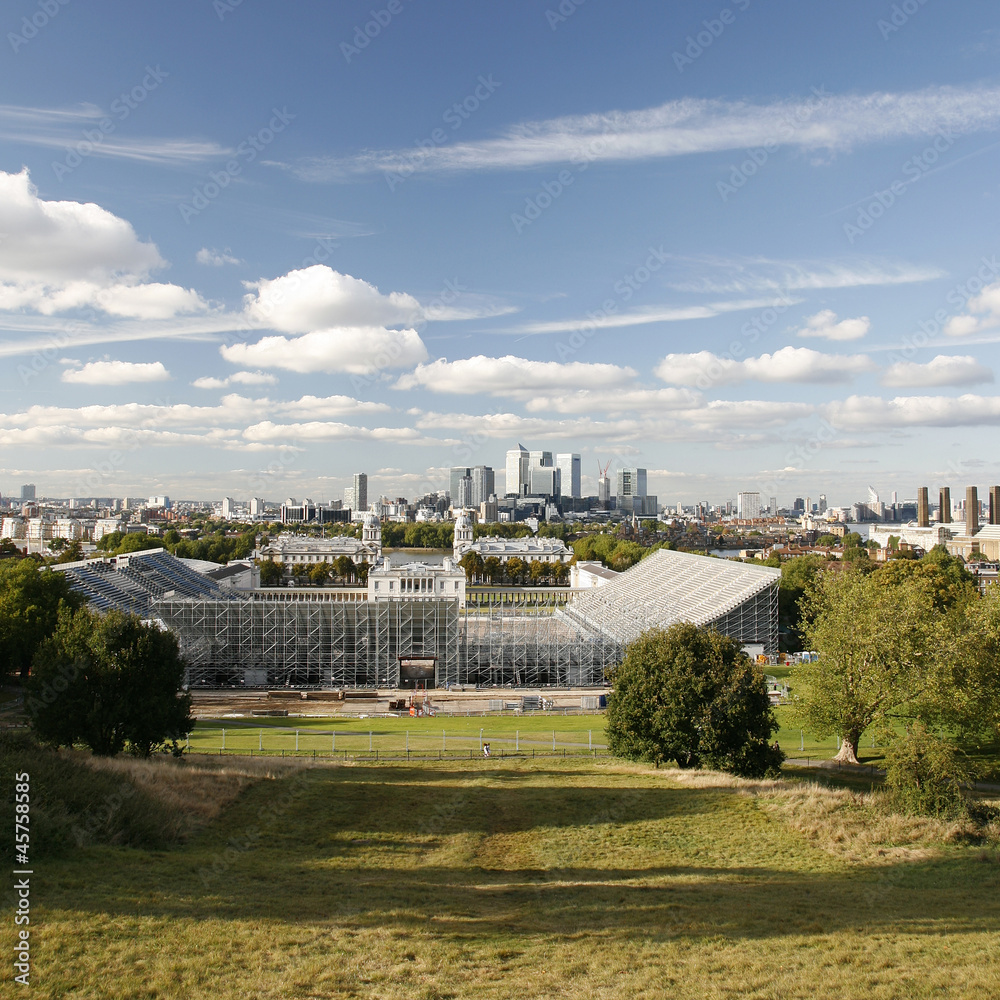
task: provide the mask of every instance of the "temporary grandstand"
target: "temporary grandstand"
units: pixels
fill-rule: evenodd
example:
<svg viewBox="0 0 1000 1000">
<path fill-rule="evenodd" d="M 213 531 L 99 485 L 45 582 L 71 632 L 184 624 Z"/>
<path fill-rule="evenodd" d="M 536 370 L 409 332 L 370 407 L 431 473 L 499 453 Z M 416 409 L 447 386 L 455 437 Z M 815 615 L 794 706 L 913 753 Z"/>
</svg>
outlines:
<svg viewBox="0 0 1000 1000">
<path fill-rule="evenodd" d="M 193 599 L 228 599 L 227 594 L 213 581 L 187 566 L 184 561 L 161 549 L 155 549 L 104 558 L 56 565 L 54 569 L 67 575 L 71 588 L 83 595 L 98 610 L 121 609 L 147 618 L 152 616 L 153 601 L 167 597 Z"/>
<path fill-rule="evenodd" d="M 760 644 L 768 653 L 777 649 L 777 586 L 780 575 L 776 570 L 662 550 L 599 588 L 482 588 L 470 590 L 464 605 L 455 597 L 393 591 L 393 596 L 377 596 L 376 591 L 337 589 L 338 600 L 329 600 L 332 590 L 261 591 L 235 597 L 163 551 L 60 567 L 97 607 L 119 606 L 159 620 L 178 635 L 188 667 L 187 682 L 192 687 L 271 687 L 358 688 L 461 685 L 494 686 L 587 686 L 604 684 L 608 670 L 620 660 L 626 645 L 646 629 L 682 621 L 711 626 L 746 643 Z"/>
<path fill-rule="evenodd" d="M 650 628 L 666 627 L 679 622 L 711 627 L 746 644 L 762 645 L 766 653 L 777 652 L 779 570 L 726 560 L 660 549 L 604 586 L 577 594 L 564 611 L 565 616 L 623 646 Z"/>
</svg>

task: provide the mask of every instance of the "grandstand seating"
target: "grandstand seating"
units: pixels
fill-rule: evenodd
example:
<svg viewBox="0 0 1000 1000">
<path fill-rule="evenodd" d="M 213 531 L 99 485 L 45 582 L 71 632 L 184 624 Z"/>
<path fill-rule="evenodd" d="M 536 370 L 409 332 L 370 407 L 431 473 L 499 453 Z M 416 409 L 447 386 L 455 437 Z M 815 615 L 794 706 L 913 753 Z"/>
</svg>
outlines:
<svg viewBox="0 0 1000 1000">
<path fill-rule="evenodd" d="M 55 566 L 56 570 L 65 573 L 73 589 L 83 594 L 89 603 L 100 610 L 115 608 L 147 617 L 151 615 L 153 602 L 162 597 L 213 599 L 230 599 L 215 582 L 191 569 L 182 562 L 163 550 L 152 550 L 102 559 Z"/>
</svg>

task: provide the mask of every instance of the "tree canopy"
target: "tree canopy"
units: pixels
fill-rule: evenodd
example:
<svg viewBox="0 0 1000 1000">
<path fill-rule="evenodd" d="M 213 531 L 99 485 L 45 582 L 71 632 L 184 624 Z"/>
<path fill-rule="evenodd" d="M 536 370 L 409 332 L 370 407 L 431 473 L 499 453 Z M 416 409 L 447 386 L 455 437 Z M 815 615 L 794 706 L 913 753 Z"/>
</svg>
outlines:
<svg viewBox="0 0 1000 1000">
<path fill-rule="evenodd" d="M 682 622 L 665 630 L 649 630 L 628 646 L 623 662 L 612 673 L 613 691 L 608 701 L 607 728 L 609 749 L 617 756 L 659 764 L 673 759 L 681 768 L 707 766 L 754 778 L 778 771 L 783 753 L 768 741 L 778 727 L 768 696 L 762 669 L 751 662 L 738 641 L 713 631 Z"/>
<path fill-rule="evenodd" d="M 69 582 L 64 574 L 42 569 L 34 559 L 7 559 L 0 562 L 0 670 L 7 674 L 20 672 L 23 676 L 29 670 L 36 648 L 55 629 L 61 608 L 75 609 L 83 605 L 83 598 L 70 589 Z"/>
<path fill-rule="evenodd" d="M 175 636 L 143 622 L 138 617 L 113 610 L 103 615 L 84 607 L 73 613 L 64 605 L 52 635 L 41 643 L 34 657 L 31 674 L 26 683 L 26 707 L 34 730 L 41 739 L 56 746 L 86 745 L 97 755 L 113 756 L 124 750 L 147 757 L 157 748 L 182 740 L 193 727 L 189 695 L 179 695 L 184 669 Z"/>
</svg>

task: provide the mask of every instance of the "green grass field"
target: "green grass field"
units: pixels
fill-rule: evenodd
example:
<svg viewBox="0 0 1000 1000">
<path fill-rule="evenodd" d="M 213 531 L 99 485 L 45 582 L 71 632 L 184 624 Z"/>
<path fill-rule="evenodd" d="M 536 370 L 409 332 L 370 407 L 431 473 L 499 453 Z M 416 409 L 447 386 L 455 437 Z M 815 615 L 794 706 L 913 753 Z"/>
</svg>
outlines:
<svg viewBox="0 0 1000 1000">
<path fill-rule="evenodd" d="M 994 848 L 948 841 L 944 828 L 905 822 L 875 824 L 848 792 L 752 788 L 710 776 L 696 778 L 601 759 L 549 759 L 307 767 L 247 786 L 223 813 L 183 845 L 162 852 L 108 846 L 83 848 L 36 864 L 32 917 L 33 997 L 49 998 L 348 998 L 698 998 L 983 998 L 999 995 L 1000 869 Z M 13 927 L 8 919 L 0 932 L 0 944 L 10 957 Z"/>
<path fill-rule="evenodd" d="M 407 749 L 413 754 L 449 756 L 479 754 L 481 741 L 489 741 L 494 754 L 555 752 L 562 754 L 601 752 L 606 749 L 605 714 L 568 715 L 539 713 L 535 715 L 446 716 L 386 718 L 326 717 L 211 720 L 199 722 L 190 739 L 190 749 L 203 752 L 292 753 L 335 755 L 363 755 L 377 751 L 384 756 L 405 754 Z M 788 757 L 826 759 L 837 753 L 836 738 L 819 740 L 788 726 L 776 735 Z M 787 718 L 787 709 L 778 708 L 779 721 Z M 869 749 L 871 740 L 863 741 L 862 751 Z M 871 749 L 872 756 L 882 756 L 878 749 Z"/>
</svg>

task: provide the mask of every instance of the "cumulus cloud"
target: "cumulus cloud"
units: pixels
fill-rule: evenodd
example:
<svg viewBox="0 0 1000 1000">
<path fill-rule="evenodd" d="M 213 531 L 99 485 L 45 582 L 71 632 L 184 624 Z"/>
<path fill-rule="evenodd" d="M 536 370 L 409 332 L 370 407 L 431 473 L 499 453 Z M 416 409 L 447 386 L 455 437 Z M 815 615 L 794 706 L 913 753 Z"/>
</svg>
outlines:
<svg viewBox="0 0 1000 1000">
<path fill-rule="evenodd" d="M 192 384 L 195 388 L 208 389 L 222 389 L 232 384 L 253 385 L 275 385 L 278 381 L 276 376 L 261 372 L 239 371 L 225 378 L 209 377 L 202 377 L 195 380 Z"/>
<path fill-rule="evenodd" d="M 624 385 L 632 381 L 637 375 L 634 369 L 610 364 L 574 362 L 567 363 L 534 361 L 510 355 L 498 358 L 480 355 L 448 363 L 446 358 L 419 365 L 414 371 L 401 376 L 395 385 L 397 389 L 427 389 L 436 392 L 458 394 L 486 394 L 498 396 L 523 396 L 546 390 L 605 388 Z"/>
<path fill-rule="evenodd" d="M 162 362 L 142 363 L 134 363 L 113 360 L 86 363 L 82 368 L 65 370 L 60 377 L 63 382 L 75 384 L 112 386 L 135 383 L 164 381 L 170 379 L 170 374 Z"/>
<path fill-rule="evenodd" d="M 965 394 L 957 397 L 933 396 L 915 396 L 886 399 L 879 397 L 851 396 L 844 400 L 826 406 L 827 419 L 836 426 L 848 429 L 880 430 L 887 427 L 923 427 L 993 426 L 1000 423 L 1000 397 L 987 397 L 971 394 Z"/>
<path fill-rule="evenodd" d="M 338 272 L 327 266 L 319 264 L 293 271 L 277 278 L 244 283 L 251 292 L 244 298 L 244 311 L 250 323 L 286 333 L 296 334 L 346 327 L 371 327 L 411 324 L 421 317 L 420 303 L 412 296 L 402 292 L 381 293 L 377 287 L 363 280 Z"/>
<path fill-rule="evenodd" d="M 630 412 L 661 412 L 692 408 L 700 404 L 700 395 L 688 389 L 641 389 L 623 388 L 619 389 L 590 390 L 584 389 L 569 393 L 550 395 L 533 395 L 525 402 L 525 409 L 529 412 L 588 413 L 597 412 L 611 414 Z"/>
<path fill-rule="evenodd" d="M 670 384 L 707 388 L 712 385 L 734 384 L 746 381 L 755 381 L 773 383 L 817 383 L 832 384 L 848 382 L 860 374 L 874 370 L 875 366 L 868 356 L 827 354 L 808 349 L 788 346 L 775 352 L 739 361 L 721 357 L 707 351 L 685 354 L 671 354 L 666 356 L 654 370 L 656 375 Z"/>
<path fill-rule="evenodd" d="M 226 265 L 237 265 L 244 262 L 240 259 L 235 257 L 230 254 L 228 248 L 221 252 L 214 249 L 202 248 L 196 253 L 196 261 L 201 264 L 208 266 L 219 267 Z"/>
<path fill-rule="evenodd" d="M 265 421 L 249 426 L 242 434 L 248 440 L 258 442 L 281 442 L 289 440 L 306 441 L 330 441 L 343 440 L 384 443 L 441 445 L 440 441 L 426 438 L 410 427 L 390 427 L 368 428 L 327 421 L 312 421 L 300 423 L 276 423 Z"/>
<path fill-rule="evenodd" d="M 870 319 L 865 316 L 850 319 L 838 320 L 836 315 L 831 309 L 823 310 L 806 320 L 806 325 L 797 332 L 800 337 L 815 337 L 838 341 L 843 341 L 859 339 L 865 336 L 870 328 Z"/>
<path fill-rule="evenodd" d="M 40 198 L 26 168 L 17 174 L 0 172 L 0 232 L 6 234 L 0 244 L 0 310 L 30 309 L 47 315 L 88 305 L 115 316 L 143 319 L 164 319 L 175 315 L 205 310 L 207 306 L 196 292 L 171 284 L 143 284 L 150 272 L 166 265 L 153 243 L 140 241 L 131 225 L 96 204 L 65 201 L 46 201 Z"/>
<path fill-rule="evenodd" d="M 274 336 L 265 337 L 253 344 L 237 344 L 220 347 L 220 352 L 226 360 L 239 365 L 282 369 L 302 373 L 324 372 L 329 373 L 341 372 L 366 375 L 382 370 L 409 368 L 427 359 L 426 348 L 418 333 L 414 329 L 392 330 L 381 327 L 346 327 L 338 329 L 324 329 L 296 337 Z"/>
<path fill-rule="evenodd" d="M 954 386 L 958 387 L 995 381 L 993 371 L 971 356 L 952 356 L 938 355 L 925 364 L 901 361 L 890 366 L 883 375 L 881 381 L 886 387 L 931 387 Z"/>
<path fill-rule="evenodd" d="M 950 336 L 966 336 L 997 326 L 1000 321 L 1000 281 L 983 288 L 982 292 L 969 300 L 967 307 L 967 312 L 951 318 L 945 326 L 945 333 Z"/>
</svg>

